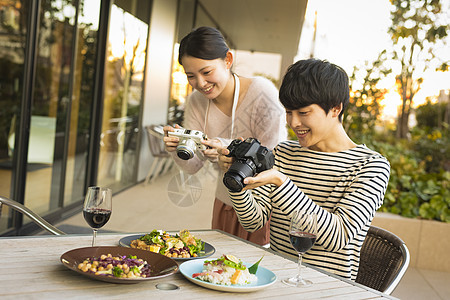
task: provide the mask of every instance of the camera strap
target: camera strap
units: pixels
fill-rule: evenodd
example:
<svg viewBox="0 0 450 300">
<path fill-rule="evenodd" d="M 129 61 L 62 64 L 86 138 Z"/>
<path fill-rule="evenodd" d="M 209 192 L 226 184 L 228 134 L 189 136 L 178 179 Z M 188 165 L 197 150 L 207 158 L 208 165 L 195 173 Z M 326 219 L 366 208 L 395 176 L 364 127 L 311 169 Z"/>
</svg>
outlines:
<svg viewBox="0 0 450 300">
<path fill-rule="evenodd" d="M 233 74 L 235 81 L 235 86 L 233 100 L 232 112 L 231 121 L 231 128 L 230 139 L 233 139 L 234 124 L 235 116 L 236 111 L 239 97 L 240 85 L 240 81 L 237 75 L 233 73 Z M 208 120 L 210 106 L 211 100 L 209 100 L 205 116 L 205 119 L 203 128 L 203 132 L 206 133 L 206 129 Z"/>
<path fill-rule="evenodd" d="M 239 97 L 240 85 L 240 81 L 237 75 L 233 73 L 235 80 L 235 86 L 233 102 L 232 111 L 232 119 L 231 128 L 230 139 L 233 139 L 234 123 L 235 119 L 235 115 Z"/>
</svg>

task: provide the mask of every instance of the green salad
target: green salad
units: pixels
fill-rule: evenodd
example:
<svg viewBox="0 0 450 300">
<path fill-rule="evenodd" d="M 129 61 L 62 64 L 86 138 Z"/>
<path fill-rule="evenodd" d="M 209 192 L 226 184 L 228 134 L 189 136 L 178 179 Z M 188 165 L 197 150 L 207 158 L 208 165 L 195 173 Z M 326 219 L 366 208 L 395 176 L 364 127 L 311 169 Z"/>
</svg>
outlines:
<svg viewBox="0 0 450 300">
<path fill-rule="evenodd" d="M 183 230 L 175 235 L 171 235 L 164 231 L 158 230 L 153 230 L 153 231 L 140 237 L 139 239 L 131 241 L 130 246 L 134 248 L 142 249 L 162 254 L 168 257 L 177 258 L 187 258 L 200 256 L 204 251 L 205 243 L 201 241 L 201 239 L 195 237 L 187 230 Z"/>
</svg>

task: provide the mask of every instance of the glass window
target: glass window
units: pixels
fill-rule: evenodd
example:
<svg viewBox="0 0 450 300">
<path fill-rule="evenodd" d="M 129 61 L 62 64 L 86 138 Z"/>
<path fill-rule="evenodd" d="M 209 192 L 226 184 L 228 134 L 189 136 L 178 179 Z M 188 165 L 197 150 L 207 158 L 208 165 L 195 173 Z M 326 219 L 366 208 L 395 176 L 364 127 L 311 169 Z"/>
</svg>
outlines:
<svg viewBox="0 0 450 300">
<path fill-rule="evenodd" d="M 17 154 L 15 142 L 21 137 L 27 137 L 28 133 L 19 132 L 19 124 L 30 119 L 26 176 L 13 176 L 25 179 L 24 204 L 38 214 L 45 216 L 51 213 L 56 216 L 72 204 L 82 203 L 88 173 L 92 166 L 88 166 L 88 158 L 91 124 L 98 116 L 92 116 L 92 109 L 99 101 L 103 101 L 101 137 L 97 184 L 112 187 L 115 191 L 136 183 L 136 165 L 138 154 L 139 121 L 142 98 L 150 11 L 152 2 L 145 0 L 116 0 L 111 9 L 108 47 L 106 62 L 98 62 L 97 58 L 101 0 L 41 0 L 39 10 L 31 11 L 35 2 L 28 0 L 0 1 L 0 70 L 9 70 L 0 74 L 0 194 L 9 197 L 19 184 L 12 181 Z M 28 13 L 39 14 L 35 16 L 38 21 L 35 54 L 32 66 L 25 66 L 26 45 L 31 42 L 27 40 Z M 96 70 L 96 66 L 105 63 L 104 99 L 94 99 L 96 73 L 103 70 Z M 23 99 L 25 70 L 35 69 L 35 77 L 32 83 L 32 94 L 30 99 Z M 2 208 L 0 222 L 0 233 L 12 227 L 12 213 L 6 208 Z M 25 103 L 32 107 L 26 116 L 19 115 Z"/>
<path fill-rule="evenodd" d="M 192 92 L 192 88 L 189 83 L 186 75 L 182 66 L 178 61 L 178 51 L 179 45 L 177 42 L 174 47 L 174 51 L 172 67 L 172 80 L 170 95 L 170 99 L 168 117 L 168 123 L 172 125 L 177 124 L 181 125 L 183 122 L 184 110 L 185 102 L 188 96 Z"/>
<path fill-rule="evenodd" d="M 20 104 L 22 96 L 22 81 L 24 64 L 26 31 L 27 9 L 23 5 L 21 1 L 4 1 L 0 7 L 0 70 L 4 70 L 0 74 L 0 181 L 0 195 L 10 198 L 12 180 L 13 156 L 13 151 L 15 143 L 15 130 L 20 118 Z M 10 210 L 3 206 L 0 217 L 0 232 L 11 226 Z"/>
<path fill-rule="evenodd" d="M 32 1 L 4 1 L 0 7 L 0 69 L 9 71 L 0 73 L 0 151 L 0 194 L 8 196 L 16 183 L 11 181 L 16 136 L 20 135 L 19 128 L 20 118 L 30 118 L 25 196 L 24 204 L 38 214 L 44 215 L 77 201 L 81 201 L 84 191 L 88 144 L 88 132 L 90 125 L 97 42 L 97 34 L 99 22 L 100 0 L 79 1 L 43 0 L 39 9 L 36 57 L 34 61 L 36 72 L 31 99 L 22 99 L 24 73 L 25 47 L 30 41 L 26 41 L 27 13 L 31 13 Z M 5 217 L 9 212 L 3 209 L 0 227 L 0 232 L 11 227 L 11 219 Z M 21 107 L 26 103 L 31 103 L 30 115 L 20 116 Z"/>
<path fill-rule="evenodd" d="M 87 161 L 90 123 L 91 119 L 91 108 L 94 97 L 94 90 L 93 85 L 95 72 L 96 54 L 98 43 L 97 39 L 100 10 L 100 0 L 86 0 L 81 3 L 76 32 L 78 36 L 73 40 L 77 43 L 74 48 L 73 77 L 71 80 L 72 88 L 72 100 L 70 108 L 70 121 L 66 125 L 68 129 L 67 156 L 65 177 L 64 207 L 83 198 L 85 191 L 85 181 L 87 166 Z"/>
<path fill-rule="evenodd" d="M 98 184 L 111 187 L 115 190 L 129 186 L 136 181 L 137 146 L 139 126 L 139 115 L 143 93 L 144 73 L 145 67 L 150 7 L 147 1 L 135 1 L 131 2 L 119 1 L 112 5 L 105 76 L 105 93 L 99 162 Z"/>
<path fill-rule="evenodd" d="M 75 200 L 80 200 L 84 187 L 84 172 L 86 163 L 85 156 L 87 149 L 87 131 L 89 124 L 92 99 L 92 78 L 94 71 L 94 56 L 96 45 L 95 37 L 98 25 L 98 17 L 100 1 L 91 1 L 71 2 L 59 0 L 42 0 L 40 22 L 38 32 L 38 44 L 36 66 L 36 74 L 32 103 L 30 135 L 28 153 L 28 168 L 25 195 L 25 205 L 37 213 L 45 214 L 59 208 Z M 72 197 L 74 186 L 78 192 Z M 68 196 L 65 204 L 64 195 Z M 87 15 L 88 11 L 91 15 L 91 19 Z M 79 2 L 79 6 L 73 6 Z"/>
</svg>

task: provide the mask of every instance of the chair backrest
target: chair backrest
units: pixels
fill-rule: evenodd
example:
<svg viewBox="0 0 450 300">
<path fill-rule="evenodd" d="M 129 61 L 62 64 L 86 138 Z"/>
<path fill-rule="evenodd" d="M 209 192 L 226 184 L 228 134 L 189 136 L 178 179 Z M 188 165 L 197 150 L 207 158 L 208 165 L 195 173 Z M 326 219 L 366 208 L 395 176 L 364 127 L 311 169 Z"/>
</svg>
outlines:
<svg viewBox="0 0 450 300">
<path fill-rule="evenodd" d="M 63 235 L 67 234 L 57 228 L 35 213 L 25 206 L 17 202 L 5 197 L 1 196 L 0 197 L 0 213 L 1 211 L 1 207 L 2 205 L 6 205 L 14 209 L 15 210 L 20 212 L 28 217 L 34 222 L 42 228 L 55 235 Z"/>
<path fill-rule="evenodd" d="M 145 126 L 146 132 L 147 130 L 148 141 L 151 154 L 155 157 L 168 157 L 169 155 L 165 148 L 163 140 L 164 134 L 162 130 L 162 127 L 157 125 L 148 125 L 150 126 Z"/>
<path fill-rule="evenodd" d="M 403 276 L 407 269 L 410 261 L 410 255 L 407 247 L 403 241 L 396 235 L 384 229 L 374 226 L 370 226 L 361 250 L 359 268 L 356 282 L 387 294 L 391 294 Z"/>
</svg>

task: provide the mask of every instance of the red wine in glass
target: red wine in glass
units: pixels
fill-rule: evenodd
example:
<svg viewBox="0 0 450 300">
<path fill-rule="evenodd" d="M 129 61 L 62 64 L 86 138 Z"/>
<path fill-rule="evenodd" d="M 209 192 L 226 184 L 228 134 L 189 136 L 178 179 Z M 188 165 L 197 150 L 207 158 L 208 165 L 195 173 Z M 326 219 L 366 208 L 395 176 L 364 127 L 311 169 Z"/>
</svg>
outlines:
<svg viewBox="0 0 450 300">
<path fill-rule="evenodd" d="M 96 229 L 103 227 L 108 221 L 111 215 L 111 210 L 99 209 L 87 209 L 89 210 L 84 210 L 83 213 L 84 218 L 91 228 L 98 228 Z"/>
<path fill-rule="evenodd" d="M 288 278 L 282 280 L 282 282 L 289 286 L 300 287 L 308 286 L 312 284 L 312 282 L 301 277 L 301 269 L 302 255 L 307 251 L 311 249 L 315 242 L 317 237 L 317 215 L 314 213 L 302 210 L 298 211 L 294 211 L 291 217 L 290 225 L 289 230 L 289 236 L 291 244 L 298 254 L 298 272 L 296 276 Z"/>
<path fill-rule="evenodd" d="M 105 225 L 109 221 L 112 211 L 112 194 L 111 189 L 97 186 L 89 187 L 85 197 L 83 208 L 83 215 L 86 221 L 93 230 L 93 234 L 92 247 L 95 246 L 97 230 Z"/>
<path fill-rule="evenodd" d="M 304 253 L 310 249 L 311 249 L 314 244 L 316 239 L 316 235 L 311 233 L 305 232 L 300 232 L 294 231 L 289 233 L 290 241 L 292 245 L 297 252 Z"/>
</svg>

